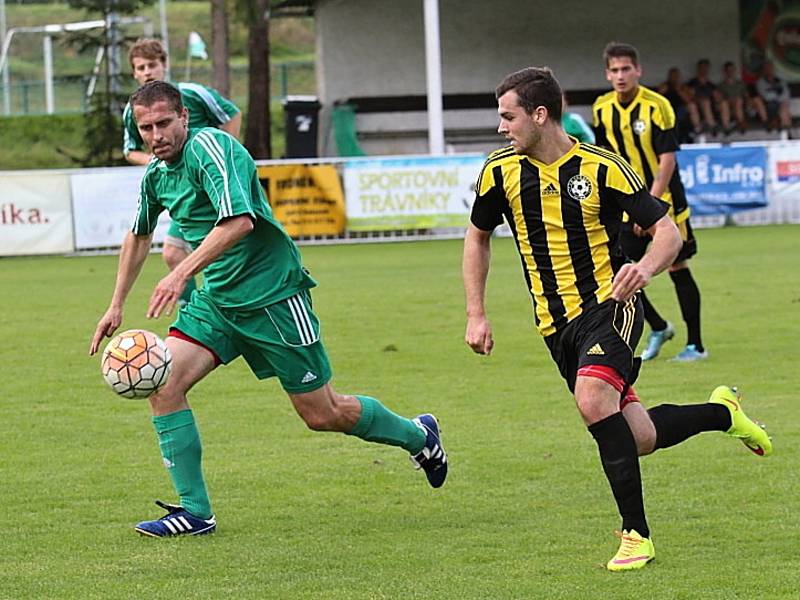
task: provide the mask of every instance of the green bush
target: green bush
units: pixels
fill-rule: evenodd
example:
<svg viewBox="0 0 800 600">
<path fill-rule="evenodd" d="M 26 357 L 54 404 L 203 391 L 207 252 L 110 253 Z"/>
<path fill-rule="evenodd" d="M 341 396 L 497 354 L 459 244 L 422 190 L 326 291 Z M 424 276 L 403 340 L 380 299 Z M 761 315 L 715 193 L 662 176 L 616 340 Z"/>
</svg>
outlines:
<svg viewBox="0 0 800 600">
<path fill-rule="evenodd" d="M 84 138 L 85 116 L 80 114 L 65 114 L 59 115 L 19 116 L 0 118 L 0 138 L 6 141 L 0 145 L 0 170 L 64 168 L 71 168 L 79 166 L 69 156 L 82 156 L 85 152 Z"/>
<path fill-rule="evenodd" d="M 78 163 L 68 157 L 86 155 L 84 109 L 85 78 L 91 72 L 94 56 L 91 52 L 80 53 L 64 45 L 61 37 L 54 40 L 55 101 L 58 115 L 45 115 L 42 73 L 41 35 L 19 35 L 12 45 L 11 82 L 11 111 L 39 113 L 35 116 L 0 117 L 0 135 L 4 141 L 0 154 L 0 170 L 78 167 Z M 272 100 L 271 104 L 273 157 L 283 156 L 285 146 L 284 117 L 280 97 L 287 94 L 314 94 L 316 90 L 313 61 L 314 43 L 313 18 L 273 19 L 270 31 L 272 70 Z M 210 10 L 207 2 L 172 0 L 167 4 L 173 81 L 182 81 L 185 75 L 186 45 L 189 31 L 198 31 L 210 46 Z M 36 26 L 51 23 L 79 21 L 97 17 L 69 7 L 64 1 L 38 4 L 7 4 L 8 27 Z M 243 24 L 232 17 L 230 23 L 231 98 L 246 114 L 247 110 L 247 31 Z M 211 85 L 211 60 L 192 60 L 191 81 Z M 158 4 L 142 10 L 142 15 L 150 18 L 158 35 Z M 141 35 L 141 27 L 130 27 L 126 34 L 133 37 Z M 126 78 L 124 92 L 133 91 L 135 84 L 132 78 Z M 127 60 L 122 67 L 128 73 Z"/>
</svg>

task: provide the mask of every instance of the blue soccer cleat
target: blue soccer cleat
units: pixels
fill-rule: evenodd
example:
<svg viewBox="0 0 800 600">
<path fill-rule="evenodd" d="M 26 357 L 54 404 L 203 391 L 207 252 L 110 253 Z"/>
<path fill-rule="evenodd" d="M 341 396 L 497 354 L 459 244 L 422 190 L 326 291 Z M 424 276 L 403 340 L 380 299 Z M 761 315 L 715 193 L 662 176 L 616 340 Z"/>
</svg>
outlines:
<svg viewBox="0 0 800 600">
<path fill-rule="evenodd" d="M 671 359 L 672 361 L 685 362 L 692 362 L 702 360 L 708 358 L 708 354 L 707 350 L 699 351 L 694 344 L 689 344 L 677 355 Z"/>
<path fill-rule="evenodd" d="M 153 537 L 168 537 L 184 535 L 198 535 L 214 533 L 216 526 L 216 521 L 213 515 L 210 519 L 201 519 L 191 514 L 181 506 L 166 503 L 156 500 L 157 505 L 168 511 L 166 515 L 156 520 L 139 522 L 134 529 L 142 535 Z"/>
<path fill-rule="evenodd" d="M 674 337 L 675 332 L 673 327 L 668 321 L 665 329 L 658 331 L 651 331 L 648 340 L 647 346 L 641 356 L 642 361 L 646 361 L 651 360 L 657 357 L 663 345 Z"/>
<path fill-rule="evenodd" d="M 448 473 L 447 456 L 440 439 L 440 432 L 437 420 L 432 414 L 422 414 L 412 420 L 426 435 L 426 442 L 421 452 L 410 457 L 413 465 L 418 469 L 423 469 L 430 485 L 434 488 L 440 488 L 444 483 Z"/>
</svg>

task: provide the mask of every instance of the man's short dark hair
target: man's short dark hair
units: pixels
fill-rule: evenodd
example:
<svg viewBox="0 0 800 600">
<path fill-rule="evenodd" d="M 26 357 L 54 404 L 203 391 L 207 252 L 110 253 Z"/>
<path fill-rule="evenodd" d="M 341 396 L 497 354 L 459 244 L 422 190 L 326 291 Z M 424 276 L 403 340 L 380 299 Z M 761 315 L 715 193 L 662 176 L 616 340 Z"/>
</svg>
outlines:
<svg viewBox="0 0 800 600">
<path fill-rule="evenodd" d="M 552 71 L 547 67 L 529 67 L 510 74 L 497 86 L 495 94 L 497 100 L 511 89 L 516 92 L 519 98 L 518 102 L 527 114 L 532 114 L 537 107 L 544 106 L 548 111 L 549 117 L 560 123 L 562 112 L 562 90 Z"/>
<path fill-rule="evenodd" d="M 180 114 L 183 109 L 183 105 L 180 90 L 171 84 L 163 81 L 151 81 L 144 85 L 131 95 L 130 100 L 131 107 L 138 105 L 150 107 L 157 102 L 162 101 L 166 101 L 170 109 Z"/>
<path fill-rule="evenodd" d="M 603 54 L 603 59 L 607 68 L 612 58 L 623 58 L 628 57 L 635 66 L 639 66 L 639 54 L 637 49 L 630 44 L 612 41 L 606 45 Z"/>
</svg>

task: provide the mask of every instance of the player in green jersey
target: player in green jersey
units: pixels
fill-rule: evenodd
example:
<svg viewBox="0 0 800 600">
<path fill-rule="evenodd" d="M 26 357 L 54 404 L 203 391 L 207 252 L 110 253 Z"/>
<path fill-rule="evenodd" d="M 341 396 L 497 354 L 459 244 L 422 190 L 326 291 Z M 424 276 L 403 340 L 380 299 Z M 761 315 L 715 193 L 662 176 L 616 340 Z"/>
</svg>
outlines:
<svg viewBox="0 0 800 600">
<path fill-rule="evenodd" d="M 158 80 L 144 85 L 131 98 L 138 129 L 155 154 L 141 181 L 139 204 L 134 225 L 123 242 L 114 292 L 109 308 L 99 321 L 89 349 L 94 354 L 104 336 L 111 336 L 123 321 L 123 304 L 148 254 L 158 215 L 166 209 L 181 228 L 194 250 L 154 287 L 146 317 L 155 318 L 174 309 L 187 282 L 202 270 L 206 282 L 180 310 L 166 340 L 173 357 L 172 372 L 166 386 L 149 398 L 162 455 L 180 500 L 179 506 L 159 502 L 169 513 L 158 520 L 140 522 L 135 528 L 142 534 L 158 537 L 212 532 L 216 526 L 201 467 L 201 442 L 186 395 L 189 389 L 217 367 L 243 355 L 258 379 L 277 376 L 299 415 L 312 430 L 341 432 L 374 442 L 402 447 L 411 454 L 413 464 L 424 471 L 432 487 L 441 487 L 447 474 L 447 461 L 435 417 L 427 413 L 410 420 L 394 414 L 373 397 L 337 394 L 330 383 L 331 369 L 320 336 L 320 324 L 311 307 L 309 290 L 317 284 L 302 266 L 298 249 L 274 217 L 263 193 L 252 157 L 231 135 L 214 128 L 190 129 L 178 88 Z"/>
<path fill-rule="evenodd" d="M 177 86 L 181 92 L 182 100 L 189 113 L 189 128 L 218 127 L 238 138 L 241 124 L 241 113 L 234 103 L 223 97 L 214 89 L 193 83 L 178 83 Z M 153 39 L 140 39 L 132 47 L 129 53 L 129 60 L 134 78 L 140 86 L 152 81 L 166 80 L 167 53 L 160 41 Z M 153 157 L 144 143 L 138 131 L 129 102 L 123 111 L 123 152 L 128 162 L 135 165 L 147 165 Z M 172 222 L 164 241 L 163 258 L 170 270 L 180 263 L 192 249 L 185 240 L 177 224 Z M 186 286 L 181 302 L 187 302 L 196 286 L 193 278 Z"/>
</svg>

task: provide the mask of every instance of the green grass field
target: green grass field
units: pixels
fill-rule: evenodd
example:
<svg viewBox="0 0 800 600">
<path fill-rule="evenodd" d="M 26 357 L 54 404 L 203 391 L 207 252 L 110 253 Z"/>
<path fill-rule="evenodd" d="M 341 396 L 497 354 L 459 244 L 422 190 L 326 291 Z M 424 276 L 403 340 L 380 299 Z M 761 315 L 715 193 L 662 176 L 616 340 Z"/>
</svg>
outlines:
<svg viewBox="0 0 800 600">
<path fill-rule="evenodd" d="M 87 357 L 88 342 L 113 286 L 116 257 L 0 259 L 0 400 L 0 511 L 4 536 L 0 573 L 0 598 L 517 599 L 670 599 L 797 598 L 799 583 L 797 469 L 800 458 L 796 375 L 800 278 L 797 226 L 699 230 L 700 252 L 693 269 L 703 293 L 704 338 L 712 356 L 700 364 L 676 364 L 660 359 L 645 366 L 636 387 L 647 404 L 701 402 L 719 382 L 740 385 L 748 412 L 769 424 L 777 452 L 761 460 L 721 433 L 707 433 L 643 460 L 643 477 L 657 560 L 641 573 L 610 574 L 601 567 L 616 549 L 617 514 L 592 441 L 531 322 L 532 314 L 511 240 L 496 240 L 487 298 L 497 346 L 491 358 L 474 356 L 463 343 L 463 296 L 460 279 L 460 241 L 303 248 L 304 260 L 321 284 L 314 295 L 339 390 L 372 394 L 405 416 L 431 409 L 440 417 L 451 462 L 450 478 L 443 489 L 433 492 L 400 450 L 306 429 L 275 382 L 259 383 L 240 360 L 214 373 L 190 394 L 204 441 L 206 475 L 220 526 L 214 536 L 171 540 L 142 539 L 131 530 L 137 520 L 161 516 L 152 499 L 174 500 L 144 403 L 114 397 L 99 376 L 99 359 Z M 128 303 L 125 327 L 144 326 L 164 335 L 169 322 L 144 320 L 145 301 L 164 267 L 152 256 Z M 682 323 L 669 279 L 662 275 L 650 288 L 652 298 L 672 322 Z M 664 347 L 668 356 L 678 352 L 682 339 Z"/>
</svg>

